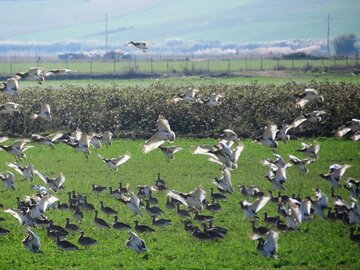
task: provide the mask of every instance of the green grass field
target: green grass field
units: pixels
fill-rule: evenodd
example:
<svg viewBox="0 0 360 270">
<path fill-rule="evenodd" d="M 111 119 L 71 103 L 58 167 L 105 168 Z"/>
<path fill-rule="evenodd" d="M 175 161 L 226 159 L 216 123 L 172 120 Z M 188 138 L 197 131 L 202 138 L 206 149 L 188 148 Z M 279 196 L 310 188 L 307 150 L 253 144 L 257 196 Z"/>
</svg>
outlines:
<svg viewBox="0 0 360 270">
<path fill-rule="evenodd" d="M 181 221 L 174 212 L 165 208 L 166 195 L 160 191 L 155 194 L 159 201 L 159 205 L 165 212 L 164 218 L 171 218 L 173 225 L 165 228 L 157 228 L 155 233 L 139 234 L 145 241 L 149 249 L 148 253 L 138 255 L 124 246 L 124 242 L 128 237 L 127 232 L 118 232 L 113 229 L 100 230 L 93 223 L 94 213 L 85 212 L 83 222 L 78 224 L 85 234 L 98 240 L 98 245 L 72 252 L 63 252 L 58 249 L 53 241 L 48 239 L 43 229 L 33 229 L 41 238 L 43 254 L 32 254 L 23 248 L 21 242 L 25 236 L 23 229 L 16 219 L 0 210 L 0 216 L 6 219 L 0 226 L 11 231 L 10 235 L 0 236 L 0 269 L 170 269 L 270 269 L 274 268 L 293 269 L 358 269 L 360 263 L 359 246 L 349 240 L 349 227 L 341 222 L 323 221 L 317 217 L 302 224 L 300 231 L 280 233 L 278 259 L 264 258 L 255 251 L 257 242 L 250 240 L 251 226 L 244 218 L 238 202 L 245 199 L 237 190 L 228 196 L 227 201 L 222 203 L 222 212 L 215 215 L 215 224 L 229 229 L 228 235 L 221 241 L 200 242 L 184 231 Z M 132 158 L 115 172 L 110 171 L 92 150 L 89 160 L 65 145 L 58 145 L 55 151 L 43 145 L 39 145 L 27 151 L 27 159 L 24 163 L 30 162 L 39 170 L 52 177 L 62 171 L 66 177 L 65 188 L 55 195 L 63 202 L 67 202 L 67 192 L 75 190 L 77 194 L 86 194 L 90 202 L 100 209 L 99 201 L 117 210 L 121 221 L 134 225 L 134 219 L 151 226 L 151 220 L 143 208 L 144 217 L 132 217 L 132 211 L 106 193 L 98 195 L 90 191 L 93 183 L 117 188 L 119 183 L 128 184 L 137 192 L 137 185 L 153 184 L 159 171 L 170 189 L 188 192 L 201 185 L 210 196 L 211 178 L 222 176 L 218 166 L 208 161 L 205 156 L 194 156 L 189 152 L 190 145 L 216 144 L 214 139 L 189 139 L 179 138 L 174 144 L 183 148 L 171 162 L 167 161 L 160 151 L 155 150 L 146 155 L 141 152 L 142 140 L 116 140 L 110 148 L 104 147 L 98 151 L 105 157 L 112 157 L 130 152 Z M 294 166 L 288 169 L 287 194 L 300 193 L 302 197 L 314 195 L 312 188 L 319 188 L 330 197 L 330 186 L 317 175 L 328 172 L 328 166 L 335 163 L 353 165 L 346 172 L 342 184 L 347 177 L 360 178 L 360 144 L 347 140 L 327 139 L 317 138 L 321 148 L 318 162 L 308 165 L 310 172 L 302 177 Z M 240 157 L 239 168 L 231 172 L 234 188 L 239 184 L 255 184 L 265 191 L 272 187 L 264 178 L 267 168 L 259 164 L 260 159 L 273 157 L 271 150 L 245 139 L 245 149 Z M 38 177 L 32 183 L 23 180 L 16 172 L 16 191 L 9 191 L 0 186 L 0 202 L 5 208 L 16 207 L 16 196 L 32 195 L 33 191 L 29 188 L 33 184 L 44 184 Z M 303 140 L 291 140 L 287 144 L 281 143 L 277 152 L 286 158 L 289 152 L 303 158 L 301 153 L 296 152 Z M 71 223 L 76 223 L 71 212 L 62 212 L 56 209 L 45 213 L 57 224 L 64 226 L 66 217 L 70 217 Z M 10 170 L 4 163 L 15 160 L 12 156 L 2 151 L 0 155 L 0 172 Z M 272 215 L 276 215 L 276 205 L 269 202 L 259 214 L 261 221 L 257 223 L 264 226 L 263 215 L 265 211 Z M 348 199 L 347 190 L 336 188 L 335 193 L 341 195 L 344 199 Z M 67 238 L 71 243 L 76 243 L 78 235 L 71 235 Z M 98 215 L 110 223 L 113 219 L 101 213 Z"/>
</svg>

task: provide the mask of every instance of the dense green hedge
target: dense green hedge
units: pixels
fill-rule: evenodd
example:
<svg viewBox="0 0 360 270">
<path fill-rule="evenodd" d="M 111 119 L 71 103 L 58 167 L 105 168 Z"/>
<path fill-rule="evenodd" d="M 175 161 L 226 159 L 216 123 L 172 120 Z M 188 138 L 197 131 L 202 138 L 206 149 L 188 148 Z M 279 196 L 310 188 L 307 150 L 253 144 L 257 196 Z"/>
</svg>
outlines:
<svg viewBox="0 0 360 270">
<path fill-rule="evenodd" d="M 122 137 L 148 137 L 155 127 L 155 123 L 159 114 L 163 114 L 169 121 L 172 128 L 178 135 L 206 136 L 219 132 L 225 128 L 232 128 L 244 136 L 260 135 L 267 120 L 272 120 L 280 126 L 291 121 L 302 113 L 323 109 L 329 113 L 324 116 L 321 124 L 304 123 L 301 129 L 290 132 L 299 136 L 332 136 L 334 131 L 342 124 L 352 118 L 360 116 L 360 85 L 349 83 L 334 83 L 330 82 L 320 83 L 314 82 L 306 85 L 293 83 L 277 86 L 271 84 L 231 85 L 212 84 L 199 86 L 201 96 L 206 97 L 213 92 L 225 94 L 223 101 L 220 107 L 210 108 L 200 104 L 189 104 L 183 103 L 171 104 L 168 100 L 178 93 L 184 93 L 192 85 L 182 86 L 172 86 L 156 83 L 150 86 L 122 87 L 117 85 L 105 86 L 94 84 L 83 86 L 66 85 L 61 87 L 55 88 L 44 86 L 25 89 L 20 89 L 20 98 L 16 100 L 12 97 L 1 95 L 0 100 L 1 105 L 11 100 L 23 105 L 22 112 L 14 115 L 0 115 L 1 120 L 0 125 L 2 133 L 13 136 L 28 136 L 33 133 L 48 133 L 54 131 L 72 131 L 78 127 L 86 132 L 112 130 L 115 135 Z M 303 111 L 294 107 L 295 93 L 301 93 L 307 87 L 315 88 L 325 99 L 324 103 L 316 103 L 308 104 Z M 51 104 L 53 119 L 50 123 L 40 119 L 33 121 L 29 117 L 31 112 L 39 111 L 41 101 Z"/>
</svg>

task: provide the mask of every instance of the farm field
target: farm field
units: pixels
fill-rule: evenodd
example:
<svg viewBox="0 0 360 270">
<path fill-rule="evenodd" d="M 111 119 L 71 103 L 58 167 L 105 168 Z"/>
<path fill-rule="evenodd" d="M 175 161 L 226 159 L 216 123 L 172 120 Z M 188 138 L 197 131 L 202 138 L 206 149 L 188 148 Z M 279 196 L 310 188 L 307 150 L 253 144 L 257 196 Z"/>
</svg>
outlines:
<svg viewBox="0 0 360 270">
<path fill-rule="evenodd" d="M 163 228 L 157 228 L 155 233 L 138 233 L 145 240 L 149 252 L 138 255 L 125 247 L 124 242 L 128 237 L 127 232 L 120 232 L 113 229 L 100 229 L 93 223 L 94 213 L 84 212 L 84 221 L 78 224 L 70 211 L 50 210 L 45 214 L 57 224 L 64 226 L 66 217 L 70 217 L 71 223 L 75 223 L 89 236 L 98 240 L 98 245 L 72 252 L 62 252 L 56 246 L 53 240 L 47 239 L 44 229 L 33 229 L 41 238 L 43 254 L 34 254 L 26 251 L 22 246 L 21 242 L 25 235 L 22 228 L 16 219 L 1 211 L 0 216 L 6 219 L 0 226 L 11 231 L 10 235 L 0 236 L 0 269 L 170 269 L 269 269 L 273 268 L 292 269 L 357 269 L 360 264 L 359 245 L 349 240 L 349 226 L 339 221 L 322 220 L 316 217 L 301 224 L 300 231 L 279 232 L 278 259 L 264 258 L 256 252 L 256 241 L 251 240 L 251 224 L 245 220 L 238 201 L 246 200 L 235 187 L 239 184 L 247 185 L 255 184 L 265 191 L 271 189 L 271 184 L 264 178 L 267 168 L 259 163 L 262 159 L 273 157 L 271 150 L 248 140 L 243 140 L 245 147 L 239 159 L 239 167 L 232 171 L 232 180 L 235 190 L 234 194 L 228 194 L 226 202 L 221 202 L 222 211 L 214 215 L 214 225 L 226 227 L 229 231 L 228 235 L 222 240 L 200 242 L 184 231 L 182 222 L 174 212 L 165 208 L 166 196 L 163 191 L 156 192 L 154 196 L 159 199 L 159 206 L 166 212 L 162 217 L 171 219 L 173 225 Z M 203 139 L 179 138 L 173 144 L 183 148 L 172 161 L 167 161 L 159 149 L 145 155 L 140 151 L 144 140 L 115 140 L 110 148 L 104 147 L 97 151 L 107 158 L 131 152 L 131 159 L 119 168 L 118 172 L 111 171 L 95 154 L 93 149 L 88 161 L 81 154 L 64 145 L 58 145 L 54 151 L 43 145 L 37 145 L 27 151 L 27 162 L 31 162 L 36 168 L 50 176 L 54 176 L 60 172 L 64 173 L 66 180 L 64 187 L 56 196 L 63 202 L 67 202 L 67 192 L 74 191 L 78 194 L 86 194 L 89 202 L 100 208 L 100 201 L 118 211 L 119 220 L 134 225 L 135 220 L 153 227 L 150 217 L 143 208 L 143 216 L 132 217 L 132 212 L 124 205 L 106 193 L 95 194 L 91 191 L 92 183 L 117 188 L 120 182 L 131 185 L 132 190 L 137 191 L 137 185 L 154 184 L 159 171 L 169 188 L 185 192 L 189 192 L 199 186 L 204 187 L 209 198 L 213 176 L 221 177 L 221 172 L 218 166 L 208 161 L 205 156 L 192 155 L 188 149 L 193 145 L 216 144 L 216 139 Z M 330 197 L 330 186 L 318 174 L 328 172 L 328 166 L 335 163 L 351 165 L 340 182 L 344 183 L 347 177 L 360 178 L 360 148 L 359 143 L 344 139 L 333 139 L 317 138 L 321 148 L 318 161 L 308 165 L 310 172 L 303 177 L 294 166 L 289 168 L 285 194 L 290 195 L 299 193 L 301 197 L 314 195 L 313 188 L 319 188 Z M 16 172 L 16 191 L 9 191 L 0 186 L 0 202 L 5 208 L 16 207 L 16 196 L 32 195 L 31 184 L 44 184 L 37 176 L 33 183 L 23 180 Z M 312 139 L 298 139 L 284 143 L 280 142 L 277 152 L 287 160 L 288 153 L 303 157 L 302 153 L 296 152 L 302 142 L 312 143 Z M 276 205 L 270 202 L 259 213 L 260 220 L 257 225 L 266 225 L 263 221 L 263 213 L 267 212 L 271 215 L 276 215 Z M 15 160 L 8 153 L 0 152 L 0 171 L 4 172 L 10 170 L 4 163 Z M 348 200 L 348 193 L 345 189 L 335 188 L 336 194 Z M 69 234 L 68 240 L 75 244 L 79 234 Z M 99 216 L 110 223 L 114 220 L 100 212 Z M 203 214 L 211 214 L 205 210 Z"/>
</svg>

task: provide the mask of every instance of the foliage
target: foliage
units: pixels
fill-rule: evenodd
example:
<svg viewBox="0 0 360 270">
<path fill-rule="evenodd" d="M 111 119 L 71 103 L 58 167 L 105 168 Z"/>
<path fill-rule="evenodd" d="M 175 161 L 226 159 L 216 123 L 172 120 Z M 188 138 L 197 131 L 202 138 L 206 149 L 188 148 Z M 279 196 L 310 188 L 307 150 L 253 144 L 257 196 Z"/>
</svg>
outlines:
<svg viewBox="0 0 360 270">
<path fill-rule="evenodd" d="M 182 103 L 172 104 L 169 100 L 177 94 L 186 92 L 191 85 L 174 86 L 157 83 L 145 86 L 120 87 L 116 84 L 103 86 L 91 84 L 85 86 L 65 85 L 57 87 L 33 87 L 20 89 L 20 99 L 15 101 L 23 105 L 21 113 L 13 115 L 1 115 L 2 120 L 0 124 L 2 132 L 12 136 L 28 136 L 35 132 L 72 131 L 78 127 L 86 132 L 111 130 L 119 137 L 137 137 L 146 138 L 154 129 L 156 120 L 159 114 L 163 114 L 169 121 L 172 128 L 176 134 L 190 136 L 197 135 L 204 136 L 218 132 L 226 128 L 231 128 L 244 136 L 257 135 L 261 133 L 266 121 L 274 121 L 280 127 L 284 124 L 288 124 L 301 114 L 315 110 L 323 109 L 328 113 L 324 115 L 322 124 L 315 124 L 305 123 L 301 129 L 296 130 L 296 136 L 332 136 L 334 130 L 347 121 L 360 115 L 360 85 L 351 83 L 311 82 L 306 85 L 291 82 L 284 85 L 263 84 L 237 85 L 211 84 L 199 86 L 201 97 L 206 98 L 212 93 L 223 93 L 224 97 L 219 107 L 210 108 L 202 104 L 194 104 Z M 294 103 L 295 99 L 294 94 L 301 93 L 308 87 L 312 87 L 325 97 L 325 103 L 308 103 L 303 111 L 295 109 Z M 50 123 L 40 118 L 33 122 L 30 118 L 30 114 L 39 110 L 41 103 L 49 103 L 52 110 L 53 119 Z M 11 97 L 1 95 L 0 104 L 15 100 Z"/>
<path fill-rule="evenodd" d="M 356 49 L 354 45 L 356 41 L 356 37 L 355 34 L 351 33 L 349 34 L 344 34 L 336 37 L 333 41 L 334 48 L 337 55 L 351 55 L 355 53 L 356 51 Z"/>
</svg>

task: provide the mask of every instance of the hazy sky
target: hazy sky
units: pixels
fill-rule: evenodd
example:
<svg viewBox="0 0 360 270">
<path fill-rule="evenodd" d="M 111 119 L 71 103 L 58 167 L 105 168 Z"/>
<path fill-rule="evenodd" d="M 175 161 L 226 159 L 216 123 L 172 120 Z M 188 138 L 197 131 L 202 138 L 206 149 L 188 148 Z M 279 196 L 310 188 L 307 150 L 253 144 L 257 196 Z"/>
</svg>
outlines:
<svg viewBox="0 0 360 270">
<path fill-rule="evenodd" d="M 327 32 L 327 14 L 331 14 L 330 26 L 332 36 L 344 33 L 353 32 L 360 35 L 360 0 L 337 1 L 331 0 L 202 0 L 99 0 L 16 0 L 8 1 L 0 0 L 0 7 L 3 13 L 0 17 L 1 29 L 0 42 L 10 41 L 27 42 L 52 42 L 62 40 L 104 41 L 105 17 L 108 13 L 108 30 L 110 43 L 124 42 L 128 40 L 139 40 L 160 41 L 170 38 L 181 38 L 191 40 L 219 40 L 229 42 L 240 42 L 263 41 L 290 39 L 325 39 Z"/>
</svg>

